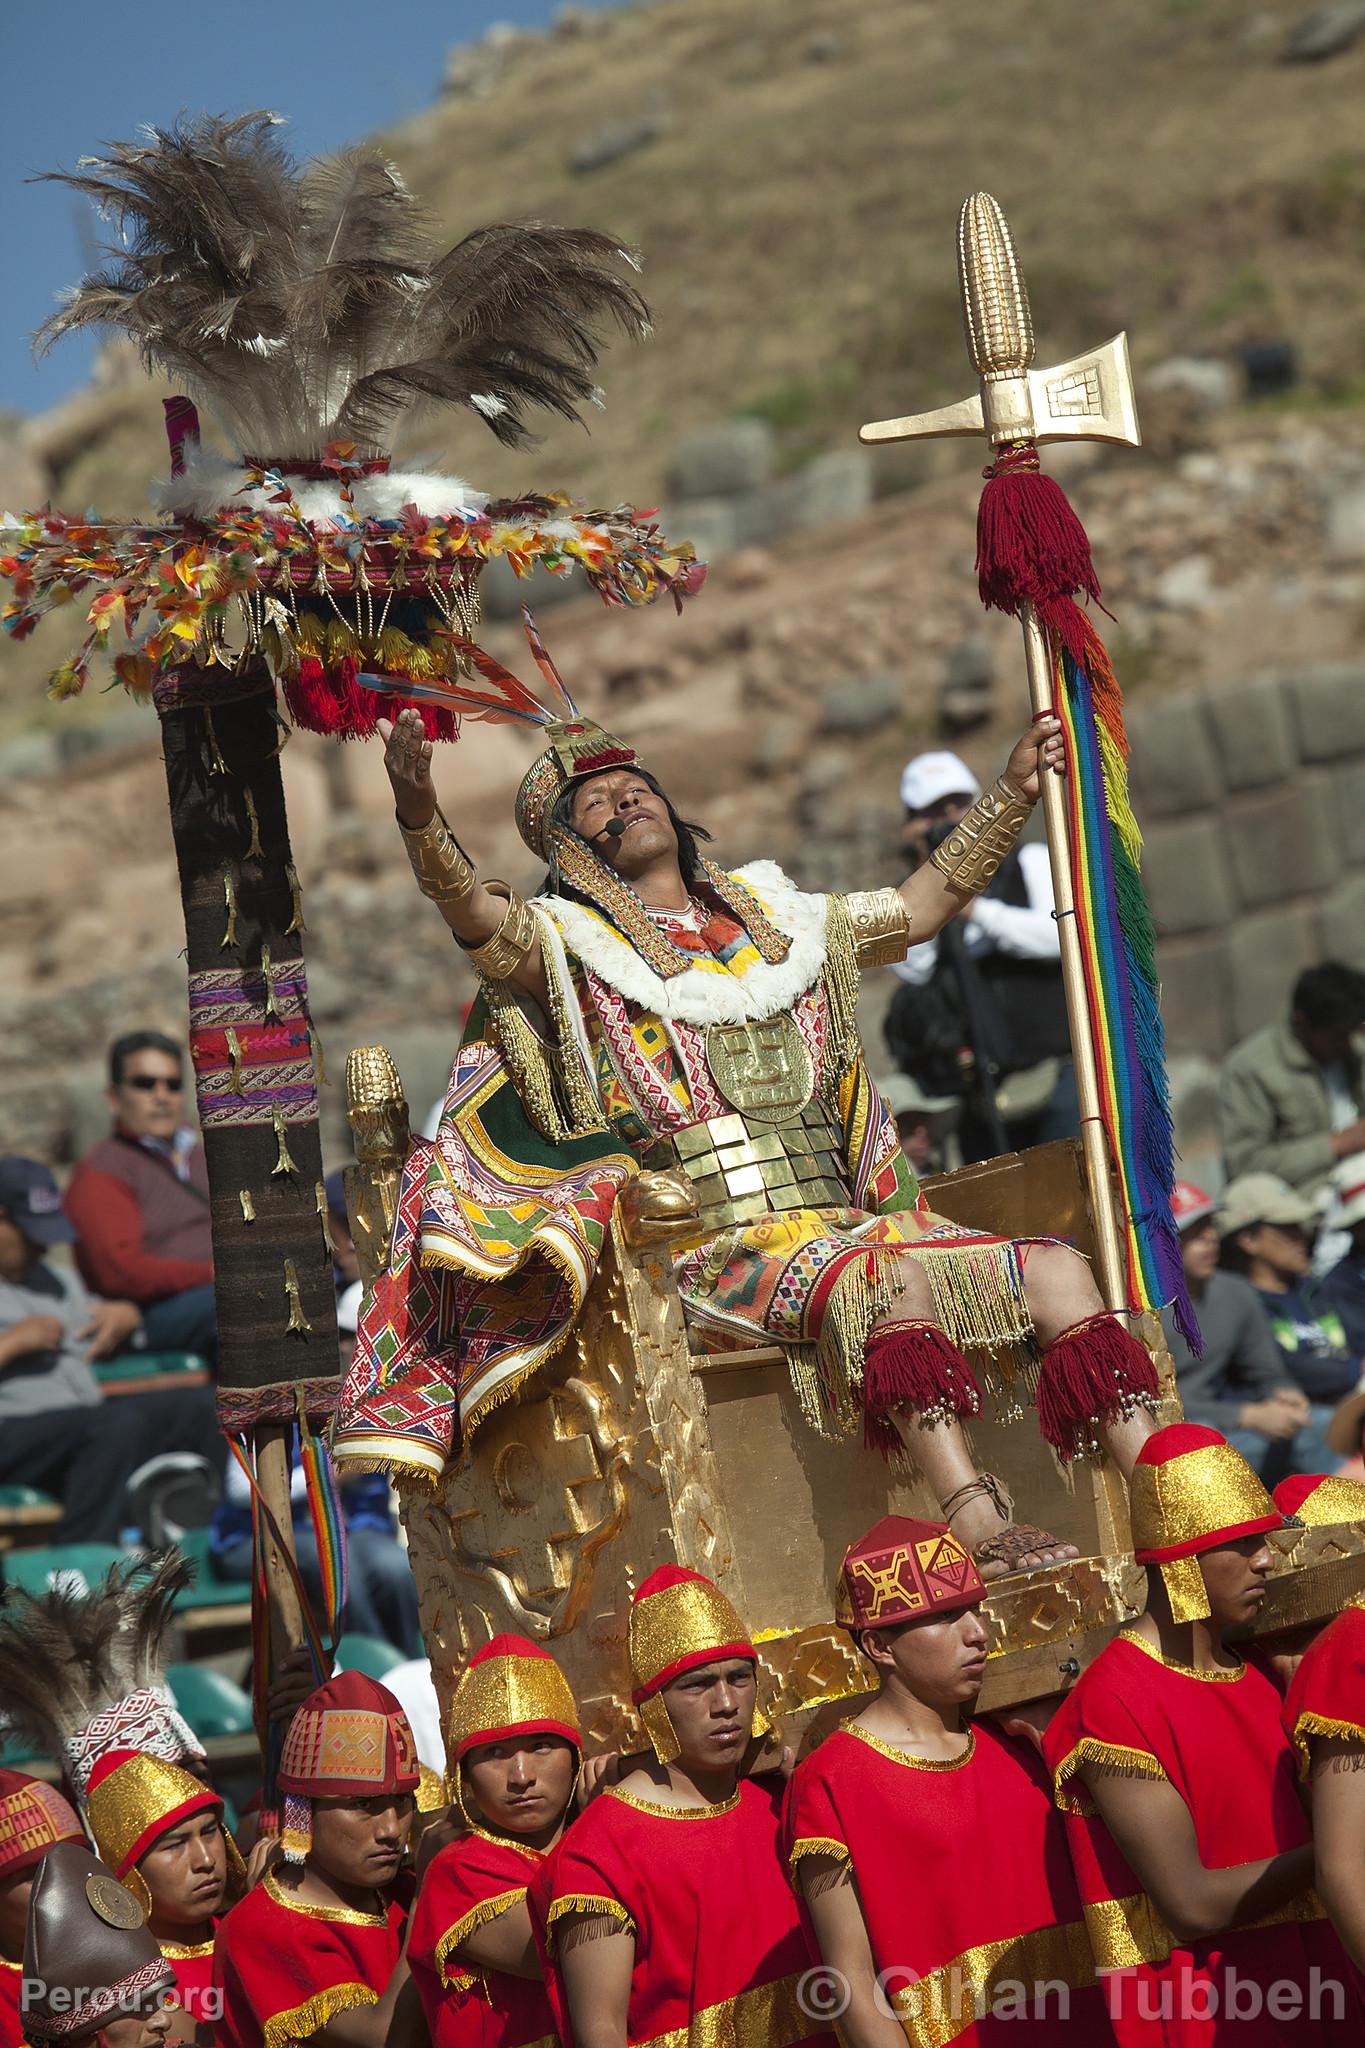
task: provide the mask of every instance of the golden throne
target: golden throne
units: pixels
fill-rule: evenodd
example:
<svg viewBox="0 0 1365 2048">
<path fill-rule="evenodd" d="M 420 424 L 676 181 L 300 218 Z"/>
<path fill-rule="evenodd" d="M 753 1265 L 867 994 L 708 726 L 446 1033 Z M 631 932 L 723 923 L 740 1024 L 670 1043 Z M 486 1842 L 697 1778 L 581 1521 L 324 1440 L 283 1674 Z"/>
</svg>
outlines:
<svg viewBox="0 0 1365 2048">
<path fill-rule="evenodd" d="M 527 1392 L 488 1417 L 470 1450 L 448 1466 L 435 1491 L 399 1485 L 426 1644 L 445 1712 L 454 1678 L 470 1651 L 503 1629 L 550 1646 L 575 1688 L 591 1747 L 639 1746 L 626 1659 L 626 1620 L 632 1590 L 658 1565 L 674 1561 L 712 1576 L 746 1619 L 759 1649 L 776 1721 L 790 1740 L 815 1708 L 865 1689 L 864 1667 L 832 1617 L 833 1581 L 846 1544 L 887 1511 L 939 1517 L 927 1486 L 895 1480 L 874 1452 L 820 1439 L 802 1419 L 782 1355 L 775 1347 L 701 1356 L 692 1351 L 666 1248 L 629 1242 L 621 1215 L 573 1340 Z M 1062 1470 L 1041 1438 L 1032 1412 L 1004 1383 L 991 1411 L 970 1428 L 978 1461 L 1002 1477 L 1022 1519 L 1037 1521 L 1080 1548 L 1077 1561 L 1014 1580 L 988 1597 L 994 1639 L 982 1705 L 1002 1706 L 1062 1690 L 1144 1598 L 1144 1573 L 1131 1562 L 1125 1486 L 1107 1460 Z M 1089 1254 L 1094 1242 L 1078 1144 L 1065 1141 L 962 1169 L 930 1183 L 934 1209 L 956 1220 L 1010 1235 L 1045 1226 Z M 347 1062 L 348 1107 L 359 1163 L 346 1176 L 353 1228 L 366 1280 L 381 1267 L 409 1133 L 400 1080 L 383 1048 L 364 1048 Z M 1172 1417 L 1178 1415 L 1169 1356 L 1154 1318 L 1140 1330 L 1158 1362 Z"/>
</svg>

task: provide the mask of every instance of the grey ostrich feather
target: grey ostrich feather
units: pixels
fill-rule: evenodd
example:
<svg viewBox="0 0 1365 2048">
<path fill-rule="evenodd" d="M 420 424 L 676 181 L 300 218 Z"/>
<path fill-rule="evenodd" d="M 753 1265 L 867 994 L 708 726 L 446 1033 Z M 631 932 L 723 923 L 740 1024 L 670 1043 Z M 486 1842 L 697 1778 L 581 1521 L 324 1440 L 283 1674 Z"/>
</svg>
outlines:
<svg viewBox="0 0 1365 2048">
<path fill-rule="evenodd" d="M 38 332 L 39 353 L 65 334 L 98 324 L 119 327 L 134 338 L 148 367 L 163 370 L 215 414 L 239 455 L 309 458 L 340 436 L 383 454 L 410 408 L 431 400 L 471 407 L 510 446 L 528 441 L 527 414 L 540 408 L 573 419 L 597 396 L 593 373 L 605 327 L 647 334 L 648 309 L 627 273 L 636 259 L 606 234 L 533 222 L 482 227 L 439 255 L 421 210 L 393 165 L 364 147 L 298 167 L 278 139 L 276 115 L 256 111 L 236 117 L 205 116 L 119 144 L 67 171 L 45 174 L 88 196 L 122 234 L 107 267 L 84 278 Z"/>
<path fill-rule="evenodd" d="M 174 1549 L 157 1560 L 115 1564 L 97 1590 L 81 1592 L 60 1584 L 41 1596 L 12 1587 L 0 1608 L 0 1714 L 41 1753 L 59 1756 L 64 1740 L 114 1703 L 143 1688 L 157 1688 L 164 1683 L 164 1640 L 175 1597 L 193 1582 L 194 1566 Z"/>
</svg>

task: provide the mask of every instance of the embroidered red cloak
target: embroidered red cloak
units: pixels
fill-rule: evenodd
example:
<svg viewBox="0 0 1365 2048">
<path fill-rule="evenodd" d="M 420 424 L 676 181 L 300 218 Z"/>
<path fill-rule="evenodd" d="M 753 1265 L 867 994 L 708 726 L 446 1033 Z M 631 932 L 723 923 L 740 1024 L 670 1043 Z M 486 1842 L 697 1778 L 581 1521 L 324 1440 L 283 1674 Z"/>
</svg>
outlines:
<svg viewBox="0 0 1365 2048">
<path fill-rule="evenodd" d="M 627 2027 L 629 2048 L 714 2048 L 836 2048 L 835 2040 L 802 2012 L 797 1993 L 807 1958 L 796 1907 L 779 1858 L 779 1791 L 745 1779 L 732 1799 L 702 1809 L 674 1809 L 643 1800 L 614 1787 L 595 1798 L 553 1851 L 527 1893 L 533 1919 L 553 1961 L 555 1923 L 565 1915 L 584 1909 L 616 1917 L 634 1931 L 635 1959 Z M 564 2043 L 573 2038 L 558 1970 L 549 1982 Z"/>
<path fill-rule="evenodd" d="M 528 1885 L 546 1859 L 536 1850 L 477 1831 L 442 1848 L 427 1869 L 418 1894 L 408 1946 L 408 1962 L 419 1991 L 434 2048 L 555 2048 L 558 2040 L 552 2008 L 544 1985 L 496 1971 L 470 1972 L 453 1952 L 474 1929 L 524 1900 Z"/>
<path fill-rule="evenodd" d="M 1311 1832 L 1295 1790 L 1291 1750 L 1280 1724 L 1281 1700 L 1272 1681 L 1252 1665 L 1204 1673 L 1166 1660 L 1135 1633 L 1118 1636 L 1081 1677 L 1047 1730 L 1045 1752 L 1062 1808 L 1097 1969 L 1105 1973 L 1110 2012 L 1119 2041 L 1137 2048 L 1205 2048 L 1234 2038 L 1238 2048 L 1326 2048 L 1365 2037 L 1351 1968 L 1314 1892 L 1308 1890 L 1259 1922 L 1184 1946 L 1161 1918 L 1094 1809 L 1078 1773 L 1087 1762 L 1172 1783 L 1189 1809 L 1204 1866 L 1218 1869 L 1270 1857 L 1304 1845 Z M 1342 1985 L 1343 2020 L 1330 1993 L 1312 2002 L 1314 1976 Z"/>
<path fill-rule="evenodd" d="M 283 1889 L 271 1872 L 232 1909 L 219 1926 L 212 1983 L 223 1993 L 223 2014 L 217 2028 L 221 2048 L 288 2048 L 309 2038 L 339 2012 L 380 2001 L 399 1958 L 406 1912 L 397 1902 L 376 1915 L 300 1902 Z"/>
</svg>

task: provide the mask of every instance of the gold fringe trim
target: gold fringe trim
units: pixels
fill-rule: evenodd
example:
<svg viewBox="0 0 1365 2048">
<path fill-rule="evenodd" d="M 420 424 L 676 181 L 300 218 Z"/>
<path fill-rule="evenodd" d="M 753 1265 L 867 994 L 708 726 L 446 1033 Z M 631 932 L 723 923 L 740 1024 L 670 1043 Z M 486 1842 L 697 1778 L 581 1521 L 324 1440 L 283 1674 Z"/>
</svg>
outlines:
<svg viewBox="0 0 1365 2048">
<path fill-rule="evenodd" d="M 819 1339 L 813 1344 L 781 1344 L 804 1417 L 817 1433 L 829 1440 L 845 1439 L 861 1430 L 863 1413 L 863 1357 L 873 1325 L 887 1312 L 900 1290 L 889 1260 L 878 1258 L 878 1276 L 869 1282 L 865 1270 L 866 1260 L 860 1256 L 835 1283 L 826 1305 Z M 869 1250 L 894 1251 L 900 1247 L 873 1248 Z"/>
<path fill-rule="evenodd" d="M 495 1895 L 481 1902 L 446 1931 L 437 1944 L 435 1958 L 438 1977 L 450 1988 L 461 1988 L 452 1982 L 445 1968 L 447 1958 L 475 1929 L 500 1917 L 525 1898 L 527 1886 L 520 1886 Z M 453 1974 L 466 1983 L 470 1981 L 470 1973 L 460 1970 Z"/>
<path fill-rule="evenodd" d="M 292 2048 L 293 2043 L 309 2038 L 324 2026 L 338 2013 L 378 2004 L 378 1995 L 368 1986 L 357 1981 L 331 1987 L 318 1993 L 301 2005 L 266 2019 L 263 2030 L 263 2048 Z"/>
<path fill-rule="evenodd" d="M 1365 1748 L 1365 1727 L 1358 1723 L 1319 1715 L 1310 1711 L 1303 1711 L 1298 1717 L 1293 1733 L 1293 1744 L 1298 1754 L 1298 1769 L 1300 1778 L 1307 1778 L 1311 1764 L 1311 1741 L 1315 1738 L 1340 1741 L 1353 1747 Z"/>
<path fill-rule="evenodd" d="M 1016 1244 L 1009 1240 L 983 1246 L 968 1240 L 948 1240 L 941 1244 L 925 1245 L 912 1240 L 909 1248 L 927 1274 L 934 1300 L 936 1319 L 959 1348 L 991 1350 L 1020 1342 L 1033 1333 L 1033 1321 L 1027 1305 Z"/>
<path fill-rule="evenodd" d="M 284 1262 L 285 1288 L 290 1310 L 287 1332 L 308 1335 L 312 1333 L 312 1326 L 303 1311 L 295 1262 L 291 1257 Z"/>
<path fill-rule="evenodd" d="M 239 1201 L 241 1206 L 243 1222 L 248 1225 L 257 1221 L 252 1194 L 247 1190 L 242 1188 L 239 1192 Z"/>
<path fill-rule="evenodd" d="M 285 863 L 285 875 L 291 892 L 292 908 L 292 918 L 286 929 L 286 936 L 307 930 L 303 912 L 301 886 L 295 865 L 291 859 Z"/>
<path fill-rule="evenodd" d="M 245 806 L 250 829 L 250 837 L 244 858 L 263 858 L 263 853 L 257 809 L 252 791 L 248 786 L 244 791 Z"/>
<path fill-rule="evenodd" d="M 857 1012 L 860 977 L 857 963 L 856 934 L 843 897 L 835 893 L 826 897 L 825 962 L 821 977 L 827 1005 L 827 1024 L 819 1091 L 828 1100 L 836 1099 L 841 1079 L 860 1054 Z"/>
<path fill-rule="evenodd" d="M 851 1862 L 851 1853 L 847 1845 L 833 1838 L 809 1837 L 794 1841 L 788 1855 L 789 1866 L 793 1868 L 801 1858 L 809 1856 L 821 1856 L 834 1858 L 842 1862 Z"/>
<path fill-rule="evenodd" d="M 558 1043 L 555 1052 L 546 1047 L 523 1012 L 510 983 L 485 978 L 483 985 L 488 1004 L 489 1029 L 530 1120 L 540 1134 L 552 1143 L 588 1135 L 606 1128 L 599 1103 L 578 1060 L 562 992 L 551 970 L 547 974 Z"/>
<path fill-rule="evenodd" d="M 272 1170 L 272 1177 L 296 1173 L 298 1168 L 288 1149 L 285 1120 L 281 1109 L 277 1106 L 272 1111 L 272 1123 L 277 1142 L 277 1160 Z"/>
<path fill-rule="evenodd" d="M 240 1040 L 235 1027 L 228 1026 L 225 1030 L 224 1036 L 230 1059 L 231 1085 L 234 1093 L 242 1094 L 242 1054 Z"/>
<path fill-rule="evenodd" d="M 227 916 L 224 934 L 220 942 L 219 951 L 237 945 L 237 905 L 235 881 L 230 870 L 224 870 L 223 879 L 224 898 Z"/>
<path fill-rule="evenodd" d="M 1095 1765 L 1108 1774 L 1166 1780 L 1166 1774 L 1154 1754 L 1084 1736 L 1063 1759 L 1054 1773 L 1055 1802 L 1062 1811 L 1077 1815 L 1093 1814 L 1094 1808 L 1084 1791 L 1076 1786 L 1067 1790 L 1068 1783 L 1085 1765 Z"/>
<path fill-rule="evenodd" d="M 552 1950 L 554 1945 L 554 1927 L 558 1921 L 570 1915 L 579 1914 L 595 1917 L 609 1917 L 619 1922 L 622 1929 L 634 1936 L 637 1932 L 635 1920 L 619 1901 L 606 1896 L 585 1895 L 567 1895 L 552 1902 L 548 1910 L 546 1921 L 547 1941 Z"/>
</svg>

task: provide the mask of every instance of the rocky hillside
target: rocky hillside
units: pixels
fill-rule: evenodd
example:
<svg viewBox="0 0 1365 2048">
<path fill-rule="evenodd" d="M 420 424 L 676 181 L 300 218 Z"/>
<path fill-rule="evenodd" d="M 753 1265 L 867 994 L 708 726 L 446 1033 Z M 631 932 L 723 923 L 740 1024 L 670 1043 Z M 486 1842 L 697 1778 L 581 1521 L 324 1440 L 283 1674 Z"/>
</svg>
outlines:
<svg viewBox="0 0 1365 2048">
<path fill-rule="evenodd" d="M 1223 688 L 1352 656 L 1365 626 L 1365 388 L 1361 368 L 1365 156 L 1358 144 L 1365 38 L 1321 62 L 1282 62 L 1300 7 L 1183 0 L 1148 9 L 1083 9 L 1073 0 L 997 0 L 983 20 L 921 0 L 868 0 L 856 13 L 805 0 L 656 0 L 598 18 L 571 13 L 544 39 L 496 35 L 452 58 L 450 88 L 428 114 L 386 140 L 455 232 L 479 219 L 536 214 L 605 224 L 643 246 L 657 333 L 606 364 L 609 407 L 592 434 L 554 433 L 534 457 L 508 458 L 466 425 L 431 422 L 426 451 L 491 488 L 560 482 L 601 498 L 665 499 L 672 528 L 696 532 L 717 565 L 688 613 L 610 614 L 574 598 L 543 619 L 557 658 L 597 715 L 628 727 L 729 859 L 771 850 L 813 883 L 860 886 L 895 872 L 897 767 L 912 747 L 946 736 L 987 767 L 1025 716 L 1015 628 L 980 618 L 970 569 L 978 451 L 953 443 L 857 456 L 858 422 L 966 391 L 951 242 L 960 197 L 984 184 L 1006 204 L 1028 270 L 1042 350 L 1052 358 L 1129 326 L 1148 445 L 1139 453 L 1068 452 L 1064 477 L 1089 525 L 1115 624 L 1107 630 L 1135 712 L 1205 682 Z M 98 1115 L 98 1054 L 112 1029 L 182 1019 L 181 938 L 154 723 L 115 694 L 49 707 L 40 680 L 73 623 L 60 616 L 0 668 L 0 1122 L 6 1142 L 68 1157 Z M 370 750 L 325 748 L 300 735 L 285 754 L 295 851 L 306 889 L 314 1002 L 334 1075 L 349 1044 L 382 1034 L 401 1055 L 418 1101 L 434 1089 L 466 990 L 437 920 L 414 897 L 394 841 L 382 771 Z M 94 387 L 0 447 L 0 505 L 41 499 L 128 512 L 161 460 L 158 395 L 115 350 Z M 471 730 L 440 767 L 449 810 L 491 869 L 533 883 L 506 816 L 527 746 L 507 730 Z M 1246 349 L 1274 395 L 1247 403 Z M 493 625 L 490 645 L 521 662 L 510 627 Z M 1192 1026 L 1186 1051 L 1217 1050 Z"/>
</svg>

